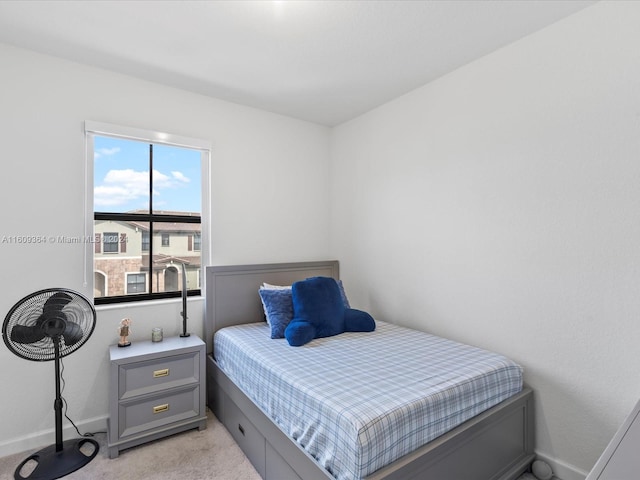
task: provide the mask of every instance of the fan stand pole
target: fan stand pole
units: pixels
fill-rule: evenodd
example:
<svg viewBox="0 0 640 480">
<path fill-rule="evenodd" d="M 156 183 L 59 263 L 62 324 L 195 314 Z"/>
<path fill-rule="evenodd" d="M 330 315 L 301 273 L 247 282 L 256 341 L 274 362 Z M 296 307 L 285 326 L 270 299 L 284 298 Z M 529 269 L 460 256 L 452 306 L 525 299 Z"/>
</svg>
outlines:
<svg viewBox="0 0 640 480">
<path fill-rule="evenodd" d="M 53 337 L 55 352 L 55 377 L 56 397 L 54 402 L 56 438 L 56 443 L 31 455 L 16 468 L 14 476 L 15 480 L 51 480 L 63 477 L 81 468 L 90 462 L 99 452 L 99 445 L 96 440 L 88 438 L 72 439 L 62 442 L 62 413 L 63 403 L 61 395 L 60 374 L 60 337 Z M 22 476 L 21 469 L 31 462 L 35 462 L 37 464 L 28 476 Z M 81 449 L 86 443 L 93 446 L 85 449 L 86 453 Z"/>
<path fill-rule="evenodd" d="M 55 422 L 56 442 L 56 452 L 59 452 L 63 450 L 62 421 L 62 413 L 63 403 L 61 395 L 60 368 L 60 355 L 59 338 L 54 338 L 55 358 L 55 385 L 56 397 L 54 401 Z"/>
</svg>

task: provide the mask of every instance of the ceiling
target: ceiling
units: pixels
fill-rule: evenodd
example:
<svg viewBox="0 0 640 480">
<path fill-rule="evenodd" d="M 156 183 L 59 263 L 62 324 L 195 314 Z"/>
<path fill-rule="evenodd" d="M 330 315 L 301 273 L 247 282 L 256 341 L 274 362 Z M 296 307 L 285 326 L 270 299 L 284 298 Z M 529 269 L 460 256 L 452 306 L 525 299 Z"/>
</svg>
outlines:
<svg viewBox="0 0 640 480">
<path fill-rule="evenodd" d="M 595 3 L 591 0 L 509 0 L 341 1 L 333 0 L 303 1 L 154 1 L 11 1 L 0 1 L 0 42 L 49 54 L 206 95 L 329 126 L 340 124 L 390 100 Z"/>
</svg>

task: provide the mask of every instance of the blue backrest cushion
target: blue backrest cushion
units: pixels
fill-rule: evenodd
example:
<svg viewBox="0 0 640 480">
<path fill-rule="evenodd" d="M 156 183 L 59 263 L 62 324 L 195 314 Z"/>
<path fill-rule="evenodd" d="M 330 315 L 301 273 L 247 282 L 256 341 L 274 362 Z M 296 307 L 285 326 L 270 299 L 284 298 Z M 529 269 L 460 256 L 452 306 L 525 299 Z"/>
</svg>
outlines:
<svg viewBox="0 0 640 480">
<path fill-rule="evenodd" d="M 284 331 L 293 318 L 293 307 L 292 290 L 291 286 L 279 286 L 264 283 L 260 288 L 259 293 L 263 306 L 265 318 L 270 327 L 270 334 L 271 338 L 284 338 Z M 344 289 L 344 286 L 341 280 L 331 279 L 336 282 L 339 288 L 341 297 L 345 308 L 349 308 L 349 302 Z"/>
<path fill-rule="evenodd" d="M 302 346 L 314 339 L 332 336 L 347 332 L 370 332 L 375 330 L 375 320 L 366 312 L 345 307 L 345 298 L 341 291 L 340 285 L 332 278 L 326 277 L 313 277 L 299 282 L 295 282 L 292 287 L 293 318 L 284 331 L 284 335 L 291 346 Z"/>
<path fill-rule="evenodd" d="M 319 338 L 336 335 L 344 332 L 344 316 L 345 306 L 339 287 L 335 279 L 327 277 L 313 277 L 302 281 L 296 282 L 292 285 L 292 293 L 294 317 L 292 322 L 300 321 L 312 324 L 316 328 L 315 338 Z"/>
<path fill-rule="evenodd" d="M 347 308 L 344 313 L 345 325 L 345 332 L 371 332 L 375 330 L 375 321 L 371 315 L 367 312 L 355 309 Z"/>
</svg>

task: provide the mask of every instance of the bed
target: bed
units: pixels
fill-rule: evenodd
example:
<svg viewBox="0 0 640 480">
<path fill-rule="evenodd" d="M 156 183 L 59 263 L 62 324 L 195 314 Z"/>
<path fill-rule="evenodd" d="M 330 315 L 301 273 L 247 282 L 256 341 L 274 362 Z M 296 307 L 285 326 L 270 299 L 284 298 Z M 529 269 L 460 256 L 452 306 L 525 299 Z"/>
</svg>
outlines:
<svg viewBox="0 0 640 480">
<path fill-rule="evenodd" d="M 446 397 L 438 404 L 423 404 L 421 413 L 409 413 L 411 427 L 395 427 L 392 422 L 376 417 L 366 418 L 362 424 L 381 428 L 359 428 L 361 443 L 381 447 L 381 455 L 371 455 L 359 444 L 344 441 L 314 425 L 315 417 L 331 418 L 330 409 L 317 414 L 291 407 L 291 400 L 298 406 L 316 402 L 289 390 L 278 382 L 294 375 L 284 366 L 300 363 L 294 356 L 303 354 L 304 348 L 289 347 L 285 342 L 268 339 L 258 289 L 263 282 L 279 285 L 289 285 L 296 281 L 315 276 L 339 277 L 338 261 L 206 267 L 206 288 L 207 398 L 209 407 L 230 432 L 262 477 L 267 480 L 300 479 L 306 480 L 336 478 L 465 480 L 509 480 L 517 478 L 533 462 L 532 392 L 514 377 L 504 391 L 496 392 L 494 388 L 505 381 L 481 372 L 481 383 L 490 384 L 488 399 L 466 404 L 462 414 L 450 411 L 450 402 Z M 333 380 L 314 382 L 300 389 L 331 392 L 321 408 L 342 409 L 335 419 L 336 430 L 351 431 L 348 422 L 385 404 L 390 410 L 388 417 L 398 417 L 398 412 L 404 408 L 392 394 L 396 388 L 371 386 L 373 395 L 362 395 L 355 412 L 342 406 L 351 394 L 344 394 L 342 387 L 332 390 Z M 372 369 L 376 350 L 386 350 L 388 332 L 401 335 L 400 344 L 409 342 L 405 328 L 378 321 L 376 331 L 369 333 L 350 333 L 313 341 L 306 350 L 318 357 L 305 360 L 324 365 L 349 343 L 362 341 L 359 337 L 366 336 L 373 349 L 369 354 L 362 353 L 362 361 Z M 455 342 L 414 331 L 418 338 L 414 346 L 406 349 L 419 357 L 437 353 L 437 347 L 452 348 Z M 261 370 L 256 376 L 268 378 L 262 387 L 248 374 L 251 365 L 261 369 L 270 356 L 280 360 L 275 373 Z M 471 356 L 465 368 L 476 368 L 475 355 L 478 349 L 463 345 L 459 357 Z M 255 349 L 252 342 L 262 340 L 268 346 L 261 353 L 256 345 L 255 357 L 242 358 L 243 352 Z M 428 411 L 442 412 L 441 418 L 425 419 Z M 424 418 L 430 427 L 415 425 L 416 418 Z M 423 352 L 418 350 L 426 341 L 436 342 Z M 514 365 L 509 363 L 502 370 L 515 373 Z M 377 404 L 369 404 L 369 397 L 382 397 Z M 360 386 L 365 392 L 370 380 L 363 380 Z M 469 393 L 469 379 L 460 391 Z M 411 379 L 423 370 L 406 373 Z M 329 453 L 316 445 L 329 444 Z M 321 373 L 320 377 L 326 380 L 329 373 Z M 500 360 L 504 357 L 487 352 Z M 449 381 L 440 379 L 435 384 Z M 275 390 L 269 393 L 269 384 Z"/>
</svg>

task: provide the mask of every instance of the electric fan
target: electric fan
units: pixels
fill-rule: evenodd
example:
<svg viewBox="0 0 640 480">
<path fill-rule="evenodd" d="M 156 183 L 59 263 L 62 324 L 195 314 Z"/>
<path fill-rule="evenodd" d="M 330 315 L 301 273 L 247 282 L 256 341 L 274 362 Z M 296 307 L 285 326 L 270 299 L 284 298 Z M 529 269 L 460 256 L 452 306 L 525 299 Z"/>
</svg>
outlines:
<svg viewBox="0 0 640 480">
<path fill-rule="evenodd" d="M 55 391 L 56 395 L 54 403 L 56 443 L 33 454 L 26 459 L 16 468 L 14 478 L 18 480 L 22 479 L 45 480 L 60 478 L 83 467 L 97 455 L 100 447 L 95 440 L 87 438 L 62 441 L 62 408 L 60 359 L 81 347 L 88 339 L 94 330 L 96 319 L 96 312 L 91 302 L 81 294 L 67 289 L 58 288 L 42 290 L 27 296 L 14 305 L 7 315 L 2 328 L 3 339 L 8 348 L 19 357 L 34 361 L 55 361 Z M 21 470 L 30 461 L 37 464 L 28 476 L 22 477 Z M 84 448 L 87 443 L 92 444 Z"/>
</svg>

